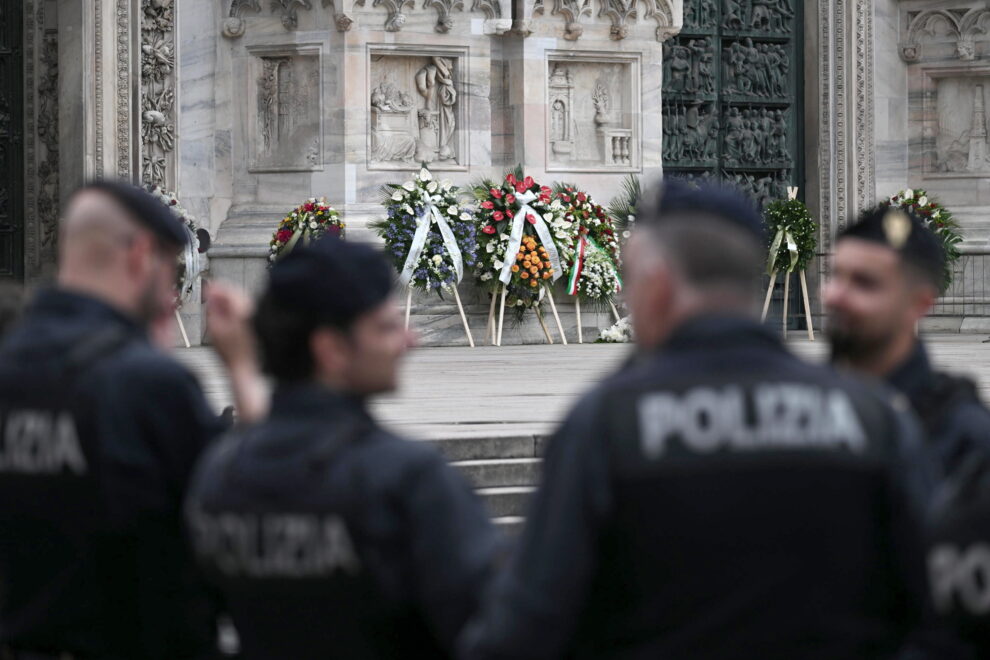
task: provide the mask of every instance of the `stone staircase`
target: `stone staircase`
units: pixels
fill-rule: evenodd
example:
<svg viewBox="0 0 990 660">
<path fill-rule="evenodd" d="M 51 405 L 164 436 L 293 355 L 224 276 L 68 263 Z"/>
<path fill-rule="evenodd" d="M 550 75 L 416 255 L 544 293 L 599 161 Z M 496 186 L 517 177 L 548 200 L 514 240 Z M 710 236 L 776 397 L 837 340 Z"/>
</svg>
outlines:
<svg viewBox="0 0 990 660">
<path fill-rule="evenodd" d="M 495 436 L 483 438 L 464 438 L 428 441 L 434 446 L 456 467 L 467 477 L 485 503 L 495 522 L 513 533 L 520 529 L 532 494 L 539 481 L 545 438 L 541 436 Z"/>
</svg>

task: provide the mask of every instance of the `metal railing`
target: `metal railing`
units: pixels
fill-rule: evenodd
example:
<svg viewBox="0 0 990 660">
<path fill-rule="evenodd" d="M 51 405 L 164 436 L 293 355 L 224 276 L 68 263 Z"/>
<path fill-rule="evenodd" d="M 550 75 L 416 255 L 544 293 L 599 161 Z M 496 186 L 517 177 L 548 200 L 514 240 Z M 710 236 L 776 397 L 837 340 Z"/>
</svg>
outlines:
<svg viewBox="0 0 990 660">
<path fill-rule="evenodd" d="M 939 299 L 931 315 L 945 317 L 990 316 L 990 262 L 990 245 L 961 245 L 959 249 L 961 256 L 953 266 L 953 281 L 949 288 Z"/>
</svg>

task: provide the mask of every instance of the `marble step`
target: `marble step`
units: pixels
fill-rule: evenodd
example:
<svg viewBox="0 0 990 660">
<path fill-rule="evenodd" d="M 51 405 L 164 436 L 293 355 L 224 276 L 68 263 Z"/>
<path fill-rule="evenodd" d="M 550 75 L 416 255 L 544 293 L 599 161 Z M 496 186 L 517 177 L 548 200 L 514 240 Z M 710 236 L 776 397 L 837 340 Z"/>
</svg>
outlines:
<svg viewBox="0 0 990 660">
<path fill-rule="evenodd" d="M 464 461 L 453 463 L 470 481 L 475 488 L 509 487 L 518 486 L 535 486 L 539 482 L 541 458 L 516 458 L 514 459 L 489 459 Z"/>
<path fill-rule="evenodd" d="M 478 462 L 500 459 L 535 459 L 542 454 L 545 440 L 542 436 L 520 435 L 518 436 L 499 436 L 454 438 L 431 440 L 426 441 L 440 451 L 448 461 L 453 463 L 462 462 Z"/>
<path fill-rule="evenodd" d="M 521 517 L 526 514 L 529 501 L 536 488 L 529 486 L 506 486 L 500 487 L 478 488 L 477 492 L 487 507 L 492 518 L 497 520 L 501 518 L 512 517 Z"/>
</svg>

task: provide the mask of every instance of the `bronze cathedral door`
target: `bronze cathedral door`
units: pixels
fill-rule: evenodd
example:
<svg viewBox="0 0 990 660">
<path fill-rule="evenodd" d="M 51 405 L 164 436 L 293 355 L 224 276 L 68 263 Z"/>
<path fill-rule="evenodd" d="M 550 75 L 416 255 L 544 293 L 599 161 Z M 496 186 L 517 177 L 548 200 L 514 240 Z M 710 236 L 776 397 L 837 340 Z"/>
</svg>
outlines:
<svg viewBox="0 0 990 660">
<path fill-rule="evenodd" d="M 0 280 L 22 280 L 24 275 L 23 228 L 24 201 L 23 118 L 23 59 L 22 54 L 23 0 L 0 0 Z"/>
</svg>

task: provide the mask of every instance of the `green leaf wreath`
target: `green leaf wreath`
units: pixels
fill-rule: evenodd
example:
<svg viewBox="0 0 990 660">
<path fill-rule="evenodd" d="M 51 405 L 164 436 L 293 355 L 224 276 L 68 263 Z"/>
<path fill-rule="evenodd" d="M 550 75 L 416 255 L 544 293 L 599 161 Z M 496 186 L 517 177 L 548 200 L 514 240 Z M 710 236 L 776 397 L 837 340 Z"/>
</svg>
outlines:
<svg viewBox="0 0 990 660">
<path fill-rule="evenodd" d="M 953 266 L 961 256 L 958 247 L 962 240 L 958 223 L 954 218 L 950 211 L 943 206 L 933 197 L 929 197 L 925 190 L 917 190 L 907 189 L 882 202 L 881 206 L 888 207 L 892 206 L 902 208 L 911 212 L 924 222 L 935 234 L 941 241 L 945 254 L 945 264 L 943 273 L 942 292 L 946 291 L 953 282 Z"/>
<path fill-rule="evenodd" d="M 620 193 L 609 202 L 607 210 L 615 225 L 622 233 L 623 238 L 627 238 L 635 223 L 638 207 L 642 193 L 640 179 L 634 175 L 629 175 L 622 181 Z"/>
<path fill-rule="evenodd" d="M 767 270 L 768 275 L 783 270 L 789 273 L 806 270 L 808 264 L 815 255 L 819 225 L 812 217 L 806 205 L 798 199 L 773 201 L 764 209 L 764 220 L 769 240 Z"/>
</svg>

